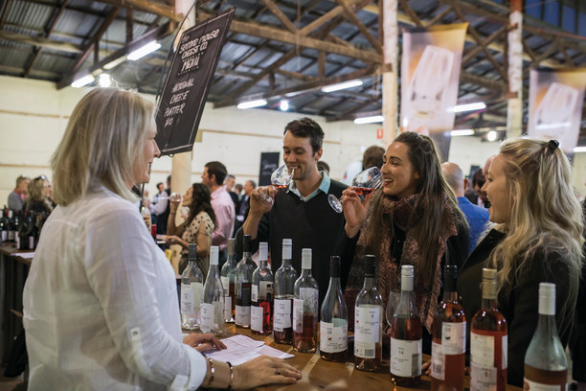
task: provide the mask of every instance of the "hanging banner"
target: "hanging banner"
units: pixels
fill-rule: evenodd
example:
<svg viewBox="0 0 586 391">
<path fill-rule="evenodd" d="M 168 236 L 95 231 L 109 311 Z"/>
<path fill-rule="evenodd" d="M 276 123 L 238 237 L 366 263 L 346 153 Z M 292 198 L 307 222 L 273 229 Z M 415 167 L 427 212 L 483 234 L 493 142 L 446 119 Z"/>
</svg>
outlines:
<svg viewBox="0 0 586 391">
<path fill-rule="evenodd" d="M 404 131 L 416 131 L 427 134 L 448 132 L 453 129 L 455 114 L 453 110 L 457 100 L 463 47 L 468 23 L 434 26 L 426 28 L 403 29 L 403 49 L 401 71 L 401 126 Z"/>
<path fill-rule="evenodd" d="M 220 53 L 235 10 L 231 10 L 209 19 L 185 31 L 181 37 L 170 68 L 158 105 L 156 119 L 158 133 L 155 139 L 161 151 L 161 155 L 167 155 L 192 150 L 201 117 Z"/>
<path fill-rule="evenodd" d="M 576 146 L 578 141 L 586 83 L 586 68 L 558 69 L 540 68 L 530 70 L 530 86 L 528 135 L 537 139 L 546 140 L 556 139 L 560 142 L 560 146 L 566 154 L 573 154 L 573 150 Z"/>
</svg>

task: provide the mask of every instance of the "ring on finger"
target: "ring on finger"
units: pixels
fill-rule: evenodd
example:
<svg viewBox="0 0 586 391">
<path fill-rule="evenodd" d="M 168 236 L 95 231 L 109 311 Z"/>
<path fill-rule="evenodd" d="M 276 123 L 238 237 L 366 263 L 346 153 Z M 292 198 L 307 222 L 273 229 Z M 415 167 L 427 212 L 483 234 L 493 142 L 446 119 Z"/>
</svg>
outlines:
<svg viewBox="0 0 586 391">
<path fill-rule="evenodd" d="M 279 368 L 277 368 L 275 372 L 276 375 L 281 375 L 281 372 Z"/>
</svg>

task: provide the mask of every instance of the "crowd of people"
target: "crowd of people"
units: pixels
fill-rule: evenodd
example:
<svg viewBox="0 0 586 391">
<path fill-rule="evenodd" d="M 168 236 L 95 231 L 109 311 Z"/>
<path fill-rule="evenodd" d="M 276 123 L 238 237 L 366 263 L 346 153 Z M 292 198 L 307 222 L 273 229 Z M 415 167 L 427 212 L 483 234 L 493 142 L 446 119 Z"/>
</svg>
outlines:
<svg viewBox="0 0 586 391">
<path fill-rule="evenodd" d="M 224 260 L 228 238 L 235 237 L 240 254 L 243 235 L 251 235 L 253 253 L 261 242 L 268 242 L 272 269 L 277 270 L 281 264 L 283 238 L 293 239 L 292 266 L 301 271 L 301 248 L 312 248 L 314 256 L 313 270 L 322 303 L 329 280 L 329 257 L 341 256 L 341 280 L 349 310 L 353 314 L 353 301 L 363 278 L 362 261 L 366 254 L 376 255 L 378 280 L 385 306 L 400 293 L 400 266 L 415 266 L 414 292 L 424 332 L 423 352 L 431 352 L 431 325 L 441 296 L 443 265 L 459 266 L 458 293 L 469 318 L 480 308 L 481 270 L 488 265 L 498 269 L 498 303 L 509 324 L 509 383 L 522 387 L 524 355 L 537 323 L 539 282 L 556 283 L 556 320 L 564 348 L 569 342 L 578 368 L 585 366 L 584 327 L 584 283 L 579 276 L 583 272 L 584 214 L 572 190 L 570 162 L 554 140 L 510 139 L 473 175 L 470 187 L 460 167 L 452 162 L 442 163 L 433 138 L 413 132 L 403 132 L 386 148 L 368 148 L 361 168 L 380 167 L 383 185 L 365 197 L 329 176 L 329 166 L 318 167 L 323 153 L 324 132 L 316 121 L 304 118 L 286 123 L 283 134 L 283 160 L 294 177 L 288 187 L 280 189 L 271 186 L 257 187 L 253 180 L 246 181 L 239 195 L 234 178 L 220 161 L 206 163 L 200 182 L 187 188 L 181 200 L 171 197 L 170 185 L 157 184 L 158 192 L 147 206 L 168 243 L 182 247 L 180 270 L 185 266 L 189 244 L 197 242 L 197 263 L 204 275 L 208 273 L 210 246 L 218 246 Z M 32 389 L 59 389 L 69 384 L 104 389 L 194 389 L 200 387 L 243 389 L 265 384 L 294 383 L 302 374 L 283 360 L 263 357 L 238 366 L 204 358 L 198 351 L 209 345 L 222 349 L 222 343 L 210 334 L 192 334 L 182 340 L 174 273 L 164 255 L 152 240 L 134 203 L 138 200 L 129 189 L 150 180 L 150 164 L 160 153 L 155 140 L 154 107 L 135 93 L 96 88 L 82 99 L 71 116 L 65 135 L 52 159 L 54 196 L 49 198 L 46 185 L 22 179 L 9 199 L 34 208 L 46 207 L 50 198 L 57 204 L 46 224 L 26 285 L 23 302 Z M 337 213 L 328 203 L 329 194 L 341 199 L 344 213 Z M 177 226 L 176 214 L 185 206 L 189 210 L 183 223 Z M 40 188 L 44 189 L 45 199 L 37 197 Z M 24 196 L 28 187 L 29 201 Z"/>
</svg>

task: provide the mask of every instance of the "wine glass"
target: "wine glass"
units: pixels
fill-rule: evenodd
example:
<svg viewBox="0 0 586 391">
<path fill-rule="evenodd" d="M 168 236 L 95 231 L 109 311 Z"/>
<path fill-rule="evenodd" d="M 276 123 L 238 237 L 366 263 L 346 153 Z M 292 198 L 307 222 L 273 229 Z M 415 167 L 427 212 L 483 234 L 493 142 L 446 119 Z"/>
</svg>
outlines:
<svg viewBox="0 0 586 391">
<path fill-rule="evenodd" d="M 378 167 L 371 167 L 357 174 L 352 181 L 352 186 L 350 187 L 358 196 L 366 196 L 371 193 L 382 185 L 382 173 Z M 331 207 L 338 213 L 343 213 L 343 207 L 341 202 L 335 195 L 331 194 L 328 197 L 328 201 Z"/>
<path fill-rule="evenodd" d="M 285 188 L 289 186 L 294 176 L 295 168 L 292 169 L 290 174 L 287 165 L 283 163 L 283 165 L 276 169 L 271 175 L 271 185 L 277 189 L 281 189 Z M 268 202 L 272 202 L 272 198 L 266 193 L 261 193 L 263 201 Z"/>
</svg>

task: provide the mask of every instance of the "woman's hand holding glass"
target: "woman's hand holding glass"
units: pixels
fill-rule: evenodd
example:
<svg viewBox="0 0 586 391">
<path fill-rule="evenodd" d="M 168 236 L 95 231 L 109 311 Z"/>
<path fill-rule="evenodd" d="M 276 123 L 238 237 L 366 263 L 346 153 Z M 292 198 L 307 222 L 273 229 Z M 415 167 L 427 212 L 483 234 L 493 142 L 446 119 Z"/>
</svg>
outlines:
<svg viewBox="0 0 586 391">
<path fill-rule="evenodd" d="M 362 196 L 366 199 L 371 194 L 382 185 L 382 173 L 378 167 L 371 167 L 361 172 L 354 177 L 352 181 L 352 186 L 349 188 L 356 194 Z M 343 203 L 334 195 L 330 194 L 328 197 L 328 201 L 331 207 L 338 213 L 343 213 L 344 211 Z"/>
</svg>

